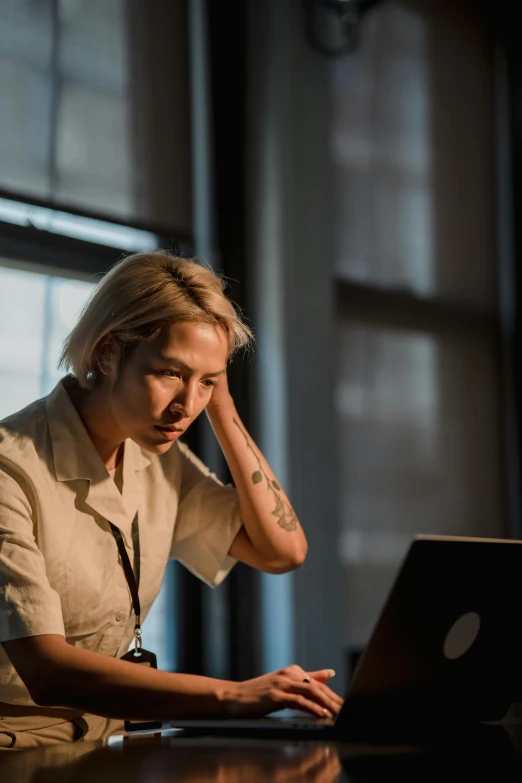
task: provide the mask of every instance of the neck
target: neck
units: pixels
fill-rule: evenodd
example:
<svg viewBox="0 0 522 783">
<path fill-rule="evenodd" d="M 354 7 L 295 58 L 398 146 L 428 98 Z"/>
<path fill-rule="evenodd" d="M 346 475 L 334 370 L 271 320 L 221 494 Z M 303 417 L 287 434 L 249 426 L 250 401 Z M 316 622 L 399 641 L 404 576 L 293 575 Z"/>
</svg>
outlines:
<svg viewBox="0 0 522 783">
<path fill-rule="evenodd" d="M 108 402 L 107 390 L 103 386 L 90 390 L 75 388 L 68 390 L 69 395 L 95 448 L 108 470 L 113 470 L 118 464 L 123 454 L 123 446 L 125 438 L 111 412 Z"/>
</svg>

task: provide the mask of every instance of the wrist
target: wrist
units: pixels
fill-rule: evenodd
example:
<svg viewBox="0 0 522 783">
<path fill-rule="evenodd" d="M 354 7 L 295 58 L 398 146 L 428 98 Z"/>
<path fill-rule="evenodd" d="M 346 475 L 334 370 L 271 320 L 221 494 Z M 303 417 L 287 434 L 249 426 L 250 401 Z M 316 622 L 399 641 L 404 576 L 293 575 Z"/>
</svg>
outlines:
<svg viewBox="0 0 522 783">
<path fill-rule="evenodd" d="M 232 681 L 221 681 L 216 692 L 216 696 L 219 706 L 221 714 L 228 717 L 234 716 L 239 713 L 239 687 L 240 683 Z"/>
</svg>

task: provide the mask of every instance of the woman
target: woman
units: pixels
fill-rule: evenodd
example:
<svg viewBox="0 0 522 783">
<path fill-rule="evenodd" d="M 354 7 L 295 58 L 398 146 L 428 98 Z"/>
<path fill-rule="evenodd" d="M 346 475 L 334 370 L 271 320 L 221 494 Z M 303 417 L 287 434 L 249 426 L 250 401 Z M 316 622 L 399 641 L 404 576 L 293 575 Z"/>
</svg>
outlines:
<svg viewBox="0 0 522 783">
<path fill-rule="evenodd" d="M 154 661 L 141 648 L 141 622 L 158 594 L 168 557 L 176 558 L 212 587 L 221 583 L 237 560 L 268 573 L 283 573 L 303 564 L 307 548 L 305 536 L 284 491 L 241 421 L 227 386 L 226 363 L 252 336 L 224 294 L 219 277 L 193 261 L 157 252 L 129 256 L 112 268 L 95 291 L 64 346 L 60 365 L 71 371 L 48 396 L 0 423 L 0 747 L 19 747 L 82 738 L 93 739 L 124 731 L 124 719 L 142 721 L 201 715 L 260 715 L 285 707 L 300 708 L 320 717 L 338 712 L 342 701 L 326 684 L 332 670 L 308 673 L 295 666 L 242 683 L 161 671 L 133 663 Z M 226 458 L 236 487 L 223 486 L 179 439 L 204 408 Z M 134 634 L 136 654 L 127 653 Z"/>
</svg>

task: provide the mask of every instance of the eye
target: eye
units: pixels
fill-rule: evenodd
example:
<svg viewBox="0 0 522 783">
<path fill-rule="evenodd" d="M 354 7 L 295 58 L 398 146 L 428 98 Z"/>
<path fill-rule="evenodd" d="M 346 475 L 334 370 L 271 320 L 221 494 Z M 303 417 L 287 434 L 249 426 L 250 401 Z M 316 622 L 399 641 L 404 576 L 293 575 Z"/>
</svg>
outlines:
<svg viewBox="0 0 522 783">
<path fill-rule="evenodd" d="M 210 379 L 206 379 L 204 382 L 204 384 L 208 387 L 215 387 L 216 385 L 216 381 Z"/>
<path fill-rule="evenodd" d="M 177 378 L 181 377 L 179 371 L 171 370 L 163 370 L 158 373 L 163 376 L 171 379 L 173 378 Z"/>
</svg>

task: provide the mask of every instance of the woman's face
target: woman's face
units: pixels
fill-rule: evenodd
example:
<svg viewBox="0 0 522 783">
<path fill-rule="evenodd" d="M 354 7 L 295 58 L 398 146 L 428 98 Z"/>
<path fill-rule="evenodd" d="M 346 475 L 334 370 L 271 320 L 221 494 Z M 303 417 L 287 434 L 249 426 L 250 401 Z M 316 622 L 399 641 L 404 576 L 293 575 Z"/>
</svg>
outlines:
<svg viewBox="0 0 522 783">
<path fill-rule="evenodd" d="M 119 360 L 115 355 L 110 361 L 110 374 L 105 376 L 105 382 L 109 384 L 108 399 L 111 415 L 125 438 L 130 438 L 147 451 L 160 454 L 166 452 L 208 404 L 216 382 L 226 371 L 228 348 L 226 335 L 223 329 L 205 324 L 187 322 L 174 324 L 167 328 L 155 341 L 140 340 L 129 359 L 118 370 Z"/>
</svg>

